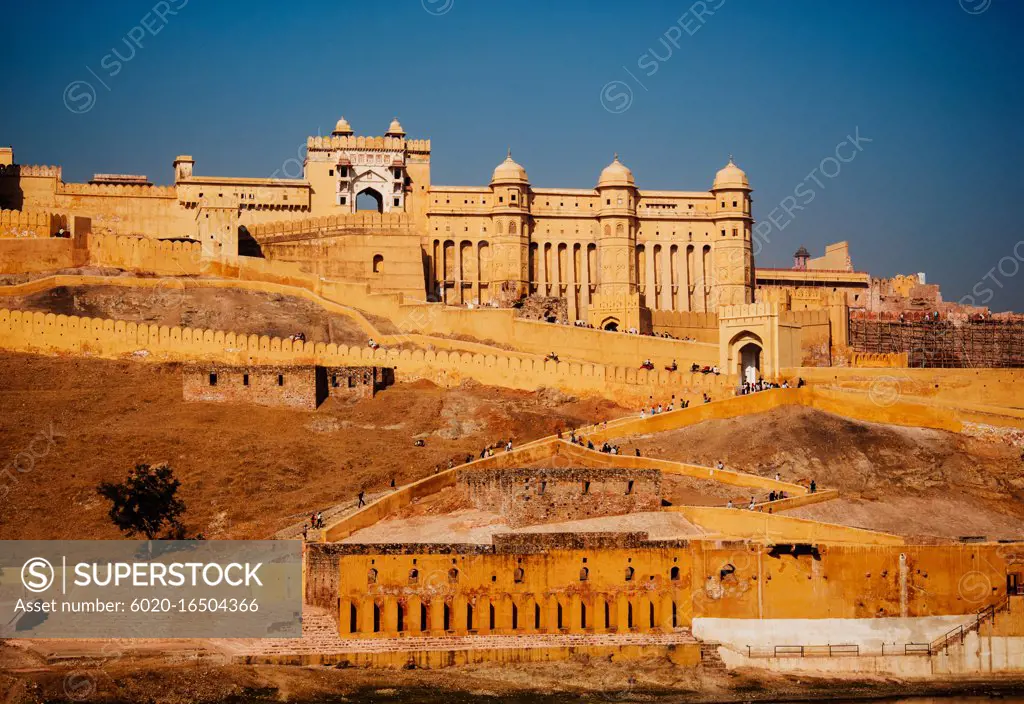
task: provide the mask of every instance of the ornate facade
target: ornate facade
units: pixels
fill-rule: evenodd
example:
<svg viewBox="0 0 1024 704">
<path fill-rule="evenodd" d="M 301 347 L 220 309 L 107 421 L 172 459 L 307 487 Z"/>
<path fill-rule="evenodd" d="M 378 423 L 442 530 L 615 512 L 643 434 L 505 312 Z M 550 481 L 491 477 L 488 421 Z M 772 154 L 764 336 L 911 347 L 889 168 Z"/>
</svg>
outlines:
<svg viewBox="0 0 1024 704">
<path fill-rule="evenodd" d="M 174 186 L 152 186 L 145 176 L 98 175 L 87 184 L 64 184 L 59 167 L 20 167 L 13 163 L 13 151 L 6 151 L 0 179 L 0 207 L 22 210 L 45 210 L 88 217 L 94 232 L 202 241 L 204 256 L 232 256 L 238 253 L 239 234 L 254 236 L 269 257 L 298 261 L 319 272 L 343 272 L 380 290 L 402 292 L 410 297 L 459 304 L 508 305 L 528 294 L 566 298 L 570 320 L 610 329 L 649 328 L 653 311 L 716 312 L 720 306 L 753 302 L 754 265 L 751 246 L 751 190 L 746 175 L 730 160 L 707 191 L 667 191 L 638 189 L 631 171 L 616 156 L 590 189 L 536 188 L 509 152 L 484 186 L 439 186 L 431 184 L 429 140 L 409 139 L 396 118 L 381 137 L 357 136 L 343 117 L 329 136 L 308 137 L 302 178 L 266 179 L 196 176 L 191 155 L 174 159 Z"/>
</svg>

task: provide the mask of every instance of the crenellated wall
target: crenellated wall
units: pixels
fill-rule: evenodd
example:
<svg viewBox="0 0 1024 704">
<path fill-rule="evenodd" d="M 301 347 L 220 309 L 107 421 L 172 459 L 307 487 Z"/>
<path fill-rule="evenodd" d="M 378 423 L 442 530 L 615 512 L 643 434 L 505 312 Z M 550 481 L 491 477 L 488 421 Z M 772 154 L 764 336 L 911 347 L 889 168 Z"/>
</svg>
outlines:
<svg viewBox="0 0 1024 704">
<path fill-rule="evenodd" d="M 660 397 L 700 393 L 700 379 L 681 374 L 602 365 L 547 361 L 510 354 L 477 354 L 442 351 L 360 347 L 296 341 L 221 331 L 137 324 L 120 320 L 83 318 L 1 309 L 0 314 L 0 345 L 7 349 L 43 353 L 68 352 L 110 358 L 133 357 L 156 361 L 209 361 L 240 365 L 313 364 L 324 366 L 374 366 L 395 367 L 397 380 L 427 379 L 445 387 L 455 385 L 468 378 L 484 384 L 527 390 L 550 386 L 567 392 L 611 396 L 625 403 L 642 403 L 653 394 Z"/>
<path fill-rule="evenodd" d="M 708 313 L 688 311 L 651 310 L 651 320 L 653 331 L 667 333 L 679 339 L 688 337 L 700 342 L 718 344 L 718 315 L 713 312 Z"/>
<path fill-rule="evenodd" d="M 93 234 L 87 237 L 89 261 L 92 265 L 118 268 L 132 271 L 173 276 L 195 276 L 201 273 L 202 247 L 197 242 L 164 241 L 140 237 Z"/>
<path fill-rule="evenodd" d="M 0 238 L 48 238 L 62 228 L 67 229 L 68 221 L 65 215 L 43 211 L 21 210 L 0 210 Z"/>
<path fill-rule="evenodd" d="M 359 212 L 351 214 L 343 214 L 315 217 L 309 217 L 293 220 L 282 220 L 254 225 L 248 228 L 253 237 L 260 241 L 282 236 L 308 235 L 313 236 L 348 230 L 361 230 L 413 228 L 413 222 L 410 216 L 402 212 L 394 213 Z"/>
</svg>

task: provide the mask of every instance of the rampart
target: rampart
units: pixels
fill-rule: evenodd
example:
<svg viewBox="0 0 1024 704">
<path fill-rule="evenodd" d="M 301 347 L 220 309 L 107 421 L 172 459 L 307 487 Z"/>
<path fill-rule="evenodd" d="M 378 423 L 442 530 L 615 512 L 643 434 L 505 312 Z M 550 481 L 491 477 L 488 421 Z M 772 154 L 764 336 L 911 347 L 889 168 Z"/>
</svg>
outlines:
<svg viewBox="0 0 1024 704">
<path fill-rule="evenodd" d="M 456 476 L 456 485 L 477 508 L 498 513 L 514 528 L 529 525 L 659 510 L 661 505 L 660 472 L 649 469 L 510 468 L 506 469 L 459 469 Z"/>
<path fill-rule="evenodd" d="M 92 234 L 87 237 L 89 261 L 92 265 L 117 268 L 144 273 L 173 276 L 196 276 L 201 273 L 201 243 L 188 241 L 167 241 L 141 237 Z"/>
<path fill-rule="evenodd" d="M 379 366 L 396 368 L 396 380 L 426 379 L 447 387 L 469 378 L 484 384 L 527 390 L 548 386 L 569 392 L 612 396 L 624 402 L 642 403 L 652 395 L 695 393 L 687 383 L 691 375 L 600 365 L 547 361 L 510 354 L 479 354 L 442 351 L 360 347 L 296 341 L 221 331 L 139 324 L 117 320 L 12 311 L 0 309 L 0 344 L 7 349 L 44 353 L 68 352 L 109 358 L 132 357 L 156 361 L 203 361 L 237 365 L 262 365 Z"/>
<path fill-rule="evenodd" d="M 385 230 L 409 229 L 413 227 L 412 217 L 404 213 L 360 213 L 277 221 L 254 225 L 248 228 L 251 235 L 261 243 L 294 238 L 312 238 L 352 231 L 364 233 Z"/>
<path fill-rule="evenodd" d="M 718 344 L 718 317 L 716 313 L 708 313 L 684 311 L 651 310 L 651 317 L 652 327 L 655 332 L 667 333 L 678 339 L 691 338 L 696 341 L 714 344 Z"/>
<path fill-rule="evenodd" d="M 40 211 L 0 210 L 0 238 L 48 238 L 62 228 L 67 229 L 68 223 L 66 215 Z"/>
</svg>

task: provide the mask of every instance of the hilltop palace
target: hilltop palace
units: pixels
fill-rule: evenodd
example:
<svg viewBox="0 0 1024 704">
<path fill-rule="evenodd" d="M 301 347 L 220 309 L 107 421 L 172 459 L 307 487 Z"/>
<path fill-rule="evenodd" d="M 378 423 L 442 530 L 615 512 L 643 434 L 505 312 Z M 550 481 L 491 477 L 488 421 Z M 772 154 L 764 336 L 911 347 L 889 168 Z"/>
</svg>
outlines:
<svg viewBox="0 0 1024 704">
<path fill-rule="evenodd" d="M 214 260 L 253 256 L 293 264 L 318 277 L 366 284 L 373 293 L 400 294 L 408 301 L 430 301 L 470 307 L 522 307 L 524 298 L 556 300 L 560 321 L 607 330 L 651 332 L 718 342 L 717 326 L 731 316 L 697 319 L 731 310 L 745 320 L 755 310 L 743 305 L 768 303 L 778 312 L 828 311 L 823 347 L 845 346 L 848 311 L 904 310 L 912 301 L 928 310 L 943 305 L 935 287 L 924 287 L 923 274 L 880 281 L 852 268 L 846 242 L 830 246 L 824 257 L 814 259 L 801 247 L 792 269 L 754 269 L 750 182 L 732 159 L 714 175 L 709 191 L 640 190 L 630 169 L 615 156 L 590 189 L 533 188 L 525 169 L 508 154 L 484 186 L 442 186 L 431 183 L 429 140 L 409 139 L 396 118 L 381 137 L 357 136 L 343 117 L 329 136 L 310 136 L 301 180 L 197 176 L 191 155 L 174 159 L 174 186 L 155 186 L 143 175 L 96 174 L 88 184 L 64 183 L 60 167 L 17 166 L 12 148 L 0 148 L 0 208 L 8 209 L 0 225 L 0 237 L 39 234 L 65 223 L 72 232 L 201 243 L 202 258 Z M 770 370 L 801 361 L 813 345 L 806 320 L 802 339 L 794 341 L 784 319 L 772 329 L 748 330 L 754 338 L 772 337 Z M 733 370 L 741 357 L 726 349 L 721 360 Z"/>
</svg>

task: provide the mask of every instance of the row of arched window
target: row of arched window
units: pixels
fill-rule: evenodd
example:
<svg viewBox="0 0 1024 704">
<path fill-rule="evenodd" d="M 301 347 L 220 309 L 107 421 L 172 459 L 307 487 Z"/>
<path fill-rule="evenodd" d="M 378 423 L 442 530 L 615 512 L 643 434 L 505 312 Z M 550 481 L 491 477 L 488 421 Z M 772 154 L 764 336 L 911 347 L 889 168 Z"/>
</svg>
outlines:
<svg viewBox="0 0 1024 704">
<path fill-rule="evenodd" d="M 618 630 L 617 613 L 613 610 L 611 602 L 605 600 L 596 615 L 589 612 L 587 602 L 579 602 L 578 623 L 570 623 L 561 602 L 556 605 L 554 629 L 561 631 L 575 628 L 586 629 L 598 627 L 611 630 Z M 447 602 L 443 605 L 442 630 L 447 632 L 457 630 L 475 631 L 479 626 L 473 604 L 465 604 L 461 622 L 456 622 L 453 604 Z M 397 604 L 396 630 L 400 633 L 410 631 L 410 617 L 417 618 L 415 630 L 423 632 L 429 631 L 429 609 L 426 601 L 419 604 L 419 613 L 410 615 L 402 603 Z M 521 630 L 526 627 L 540 631 L 543 625 L 541 604 L 534 602 L 532 612 L 525 615 L 532 620 L 532 624 L 521 623 L 519 605 L 511 604 L 511 630 Z M 383 613 L 380 603 L 372 603 L 373 615 L 372 633 L 380 633 L 383 629 Z M 354 604 L 350 604 L 349 615 L 349 632 L 356 634 L 360 632 L 359 608 Z M 642 626 L 634 617 L 634 603 L 627 602 L 624 629 L 632 629 Z M 655 605 L 652 601 L 648 606 L 646 627 L 655 628 L 661 625 L 657 622 Z M 670 624 L 672 628 L 679 628 L 679 615 L 676 601 L 671 601 Z M 491 603 L 488 607 L 488 626 L 491 631 L 496 629 L 496 609 Z"/>
</svg>

